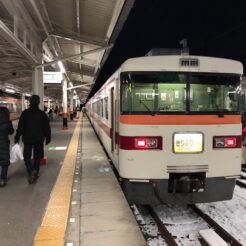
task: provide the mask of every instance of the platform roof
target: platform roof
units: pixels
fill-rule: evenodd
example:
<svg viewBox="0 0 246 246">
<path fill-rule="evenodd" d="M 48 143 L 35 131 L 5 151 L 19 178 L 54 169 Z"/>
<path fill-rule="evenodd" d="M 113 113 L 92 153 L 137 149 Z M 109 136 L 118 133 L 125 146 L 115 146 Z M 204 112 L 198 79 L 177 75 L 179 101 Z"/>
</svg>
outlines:
<svg viewBox="0 0 246 246">
<path fill-rule="evenodd" d="M 24 92 L 30 93 L 32 85 L 32 75 L 33 67 L 40 65 L 42 59 L 46 63 L 76 55 L 81 54 L 75 58 L 62 61 L 66 71 L 65 78 L 75 86 L 82 86 L 75 89 L 82 100 L 86 99 L 103 65 L 109 54 L 110 50 L 116 39 L 133 5 L 135 0 L 26 0 L 0 0 L 0 86 L 14 86 Z M 61 90 L 50 86 L 45 89 L 45 95 L 54 97 L 61 98 Z M 49 71 L 60 71 L 57 61 L 56 63 L 45 67 L 44 70 Z"/>
</svg>

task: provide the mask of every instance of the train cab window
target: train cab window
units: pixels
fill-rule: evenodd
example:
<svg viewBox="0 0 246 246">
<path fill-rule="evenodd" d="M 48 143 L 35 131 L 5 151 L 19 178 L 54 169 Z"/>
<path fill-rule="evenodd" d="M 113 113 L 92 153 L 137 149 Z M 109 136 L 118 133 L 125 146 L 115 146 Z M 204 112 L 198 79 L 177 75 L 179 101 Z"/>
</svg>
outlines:
<svg viewBox="0 0 246 246">
<path fill-rule="evenodd" d="M 185 98 L 186 88 L 186 76 L 182 74 L 174 73 L 151 72 L 149 73 L 139 73 L 122 76 L 122 111 L 130 113 L 134 112 L 138 113 L 140 112 L 146 114 L 152 113 L 175 112 L 184 112 L 186 109 L 186 102 Z"/>
<path fill-rule="evenodd" d="M 152 111 L 154 110 L 154 104 L 155 94 L 154 85 L 152 82 L 151 84 L 149 83 L 142 84 L 138 83 L 139 84 L 132 84 L 133 95 L 132 100 L 132 109 L 135 111 L 146 111 L 146 109 Z"/>
<path fill-rule="evenodd" d="M 180 113 L 224 113 L 238 113 L 240 110 L 240 77 L 238 76 L 211 74 L 180 73 L 154 72 L 137 72 L 133 73 L 121 74 L 121 111 L 128 114 L 135 113 L 149 114 Z"/>
<path fill-rule="evenodd" d="M 190 78 L 190 111 L 212 111 L 235 112 L 239 111 L 240 103 L 240 95 L 239 78 L 234 77 L 216 76 L 210 76 L 192 75 Z"/>
<path fill-rule="evenodd" d="M 161 83 L 159 84 L 158 85 L 158 110 L 161 111 L 185 111 L 186 107 L 185 100 L 185 92 L 186 94 L 185 88 L 185 84 Z"/>
</svg>

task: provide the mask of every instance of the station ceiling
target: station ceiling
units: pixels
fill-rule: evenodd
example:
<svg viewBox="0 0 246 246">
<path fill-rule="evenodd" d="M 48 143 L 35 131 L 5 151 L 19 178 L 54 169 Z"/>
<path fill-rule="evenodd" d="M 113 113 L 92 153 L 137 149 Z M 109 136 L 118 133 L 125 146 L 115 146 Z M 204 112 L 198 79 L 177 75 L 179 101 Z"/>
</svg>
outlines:
<svg viewBox="0 0 246 246">
<path fill-rule="evenodd" d="M 32 72 L 34 67 L 41 64 L 42 60 L 47 64 L 53 61 L 61 60 L 65 68 L 65 76 L 68 81 L 72 83 L 82 101 L 86 99 L 94 84 L 102 66 L 106 60 L 115 41 L 133 5 L 135 0 L 21 0 L 0 0 L 0 86 L 9 86 L 13 85 L 24 92 L 30 93 L 32 86 Z M 58 98 L 61 98 L 62 89 L 54 86 L 45 87 L 45 95 Z M 61 71 L 57 62 L 44 68 L 45 71 Z"/>
</svg>

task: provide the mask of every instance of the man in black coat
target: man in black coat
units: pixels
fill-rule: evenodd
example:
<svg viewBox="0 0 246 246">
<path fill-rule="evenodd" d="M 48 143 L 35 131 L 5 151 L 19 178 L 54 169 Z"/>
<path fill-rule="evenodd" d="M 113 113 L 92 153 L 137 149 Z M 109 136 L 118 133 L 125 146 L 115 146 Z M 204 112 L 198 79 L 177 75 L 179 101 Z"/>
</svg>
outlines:
<svg viewBox="0 0 246 246">
<path fill-rule="evenodd" d="M 7 108 L 5 107 L 0 107 L 0 166 L 2 167 L 1 174 L 0 187 L 2 187 L 6 186 L 7 182 L 8 167 L 10 163 L 10 154 L 9 147 L 10 143 L 8 135 L 10 135 L 14 133 L 14 131 L 12 123 L 10 120 L 9 112 Z"/>
<path fill-rule="evenodd" d="M 40 99 L 38 95 L 33 95 L 30 99 L 30 108 L 23 111 L 20 117 L 16 133 L 15 140 L 16 144 L 20 140 L 20 136 L 22 136 L 22 140 L 24 144 L 24 159 L 26 167 L 28 174 L 28 180 L 30 184 L 35 182 L 39 176 L 40 161 L 43 156 L 43 148 L 44 140 L 46 140 L 46 145 L 50 143 L 51 139 L 51 131 L 48 119 L 45 113 L 40 110 L 38 106 L 40 102 Z M 34 165 L 32 165 L 31 159 L 32 149 L 34 153 Z"/>
</svg>

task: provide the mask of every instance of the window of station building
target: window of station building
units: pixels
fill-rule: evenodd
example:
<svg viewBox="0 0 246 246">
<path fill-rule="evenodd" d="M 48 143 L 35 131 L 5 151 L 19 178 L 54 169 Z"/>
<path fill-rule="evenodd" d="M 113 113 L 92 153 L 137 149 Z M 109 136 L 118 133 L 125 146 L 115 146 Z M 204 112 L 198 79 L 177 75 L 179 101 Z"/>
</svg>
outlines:
<svg viewBox="0 0 246 246">
<path fill-rule="evenodd" d="M 108 97 L 105 97 L 104 100 L 104 118 L 108 119 Z"/>
</svg>

